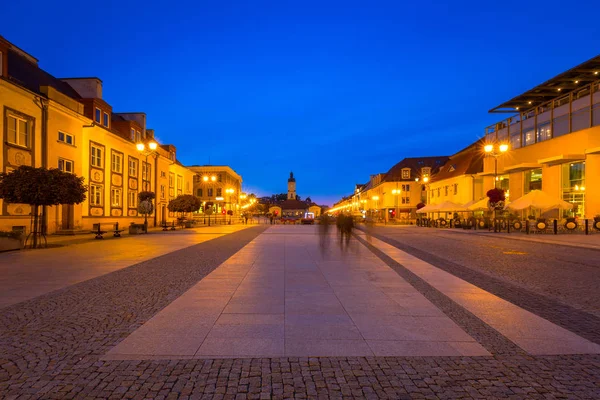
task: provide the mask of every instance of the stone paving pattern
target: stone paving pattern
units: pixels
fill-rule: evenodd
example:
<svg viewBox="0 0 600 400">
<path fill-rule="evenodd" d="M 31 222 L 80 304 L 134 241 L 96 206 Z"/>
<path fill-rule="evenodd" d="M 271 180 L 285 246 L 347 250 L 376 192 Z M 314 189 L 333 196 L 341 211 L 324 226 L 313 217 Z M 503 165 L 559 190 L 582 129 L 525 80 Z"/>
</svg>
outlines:
<svg viewBox="0 0 600 400">
<path fill-rule="evenodd" d="M 0 398 L 150 398 L 154 399 L 223 398 L 233 399 L 256 398 L 500 398 L 531 399 L 571 398 L 600 399 L 600 356 L 593 355 L 531 356 L 513 351 L 482 357 L 371 357 L 169 360 L 103 361 L 100 357 L 255 237 L 263 228 L 252 228 L 181 250 L 21 303 L 0 309 Z M 428 291 L 424 284 L 419 291 Z"/>
</svg>

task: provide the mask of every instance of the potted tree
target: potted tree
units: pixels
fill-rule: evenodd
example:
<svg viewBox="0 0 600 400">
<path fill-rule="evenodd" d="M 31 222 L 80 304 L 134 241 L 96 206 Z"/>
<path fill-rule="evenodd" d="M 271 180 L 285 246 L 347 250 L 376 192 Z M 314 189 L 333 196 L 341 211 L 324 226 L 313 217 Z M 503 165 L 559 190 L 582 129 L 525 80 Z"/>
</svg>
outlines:
<svg viewBox="0 0 600 400">
<path fill-rule="evenodd" d="M 491 211 L 493 211 L 494 223 L 494 231 L 497 231 L 497 217 L 496 219 L 497 211 L 503 210 L 505 206 L 505 202 L 506 198 L 504 190 L 499 188 L 494 188 L 489 190 L 486 194 L 489 199 L 489 203 L 488 205 Z"/>
<path fill-rule="evenodd" d="M 179 195 L 174 199 L 169 202 L 168 207 L 169 211 L 176 212 L 180 214 L 179 220 L 181 225 L 187 228 L 192 227 L 193 221 L 185 219 L 185 214 L 191 212 L 198 211 L 202 205 L 201 200 L 197 197 L 193 195 Z"/>
<path fill-rule="evenodd" d="M 0 197 L 7 203 L 27 204 L 31 206 L 32 230 L 27 237 L 25 244 L 32 237 L 31 247 L 36 248 L 42 245 L 41 239 L 45 239 L 45 232 L 42 226 L 43 218 L 40 218 L 40 211 L 46 206 L 66 204 L 79 204 L 85 200 L 87 188 L 83 183 L 84 178 L 57 169 L 37 168 L 29 166 L 22 166 L 10 172 L 0 173 Z"/>
<path fill-rule="evenodd" d="M 143 191 L 138 194 L 139 205 L 138 203 L 138 212 L 144 215 L 144 232 L 147 233 L 148 226 L 148 222 L 147 217 L 154 212 L 154 209 L 152 201 L 155 197 L 155 193 L 150 191 Z M 136 225 L 135 223 L 131 225 Z M 139 229 L 138 227 L 134 229 Z M 131 232 L 131 226 L 130 229 Z"/>
</svg>

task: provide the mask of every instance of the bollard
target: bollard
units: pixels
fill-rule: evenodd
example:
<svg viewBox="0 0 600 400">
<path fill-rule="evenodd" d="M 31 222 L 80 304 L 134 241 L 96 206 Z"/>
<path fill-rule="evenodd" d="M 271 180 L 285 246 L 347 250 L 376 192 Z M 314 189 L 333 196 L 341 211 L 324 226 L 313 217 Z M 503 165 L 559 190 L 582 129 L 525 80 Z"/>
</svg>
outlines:
<svg viewBox="0 0 600 400">
<path fill-rule="evenodd" d="M 558 232 L 558 220 L 555 219 L 553 222 L 553 229 L 555 236 Z"/>
<path fill-rule="evenodd" d="M 585 234 L 588 235 L 589 233 L 589 220 L 587 219 L 585 219 Z"/>
</svg>

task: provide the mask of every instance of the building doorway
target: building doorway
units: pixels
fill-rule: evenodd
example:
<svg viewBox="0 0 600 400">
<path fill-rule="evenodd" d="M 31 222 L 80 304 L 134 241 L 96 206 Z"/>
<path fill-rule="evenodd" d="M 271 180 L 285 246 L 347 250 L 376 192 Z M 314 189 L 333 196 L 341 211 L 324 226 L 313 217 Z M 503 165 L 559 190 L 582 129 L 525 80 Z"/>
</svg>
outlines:
<svg viewBox="0 0 600 400">
<path fill-rule="evenodd" d="M 162 205 L 161 212 L 162 223 L 165 224 L 167 221 L 167 207 L 164 205 Z"/>
<path fill-rule="evenodd" d="M 61 229 L 66 230 L 75 228 L 74 227 L 74 205 L 64 204 L 60 207 L 62 207 L 62 218 Z"/>
</svg>

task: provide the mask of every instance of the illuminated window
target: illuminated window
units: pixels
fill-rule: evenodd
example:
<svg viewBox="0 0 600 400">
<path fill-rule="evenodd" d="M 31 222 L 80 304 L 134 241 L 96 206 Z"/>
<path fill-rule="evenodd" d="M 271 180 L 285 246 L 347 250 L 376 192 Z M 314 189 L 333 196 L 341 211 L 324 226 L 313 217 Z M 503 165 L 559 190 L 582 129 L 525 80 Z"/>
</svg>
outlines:
<svg viewBox="0 0 600 400">
<path fill-rule="evenodd" d="M 64 172 L 74 173 L 73 161 L 60 158 L 58 160 L 58 169 Z"/>
<path fill-rule="evenodd" d="M 108 128 L 109 126 L 109 117 L 108 113 L 104 112 L 103 115 L 103 125 Z"/>
<path fill-rule="evenodd" d="M 138 160 L 133 158 L 129 158 L 129 176 L 132 177 L 137 177 L 138 173 Z"/>
<path fill-rule="evenodd" d="M 403 169 L 402 172 L 402 179 L 410 179 L 410 169 Z"/>
<path fill-rule="evenodd" d="M 91 205 L 94 206 L 100 206 L 102 205 L 103 193 L 103 187 L 102 185 L 90 184 L 89 199 Z"/>
<path fill-rule="evenodd" d="M 138 196 L 137 191 L 129 191 L 128 194 L 128 207 L 131 208 L 136 208 L 137 206 L 137 198 Z"/>
<path fill-rule="evenodd" d="M 58 134 L 58 141 L 71 145 L 74 145 L 74 139 L 73 135 L 63 132 L 59 131 Z"/>
<path fill-rule="evenodd" d="M 95 122 L 100 123 L 101 121 L 101 110 L 98 108 L 96 108 L 95 111 Z"/>
<path fill-rule="evenodd" d="M 122 189 L 113 187 L 112 189 L 111 187 L 111 206 L 114 207 L 121 207 L 122 195 Z"/>
<path fill-rule="evenodd" d="M 98 168 L 103 168 L 103 150 L 102 148 L 92 144 L 91 147 L 91 165 Z"/>
<path fill-rule="evenodd" d="M 7 114 L 7 121 L 8 125 L 7 130 L 7 141 L 12 144 L 25 147 L 29 147 L 30 143 L 31 121 L 13 114 Z"/>
<path fill-rule="evenodd" d="M 122 172 L 122 154 L 113 152 L 111 155 L 111 169 L 113 172 L 120 173 Z"/>
</svg>

